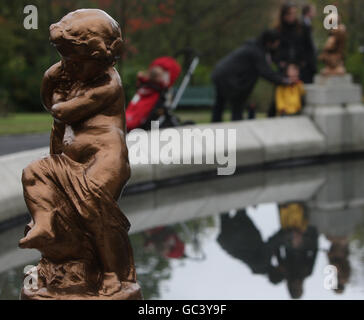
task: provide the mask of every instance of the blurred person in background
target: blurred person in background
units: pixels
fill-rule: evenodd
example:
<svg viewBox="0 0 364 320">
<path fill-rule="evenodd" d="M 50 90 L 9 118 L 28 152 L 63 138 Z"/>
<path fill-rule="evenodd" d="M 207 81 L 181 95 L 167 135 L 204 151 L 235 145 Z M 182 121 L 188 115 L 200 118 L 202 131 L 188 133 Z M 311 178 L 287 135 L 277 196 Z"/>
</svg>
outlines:
<svg viewBox="0 0 364 320">
<path fill-rule="evenodd" d="M 279 21 L 275 29 L 279 33 L 280 41 L 273 57 L 275 61 L 282 71 L 290 61 L 296 61 L 301 70 L 307 63 L 307 56 L 312 49 L 310 42 L 310 35 L 307 28 L 302 25 L 298 18 L 298 10 L 296 5 L 292 3 L 287 3 L 281 6 Z"/>
<path fill-rule="evenodd" d="M 301 78 L 304 83 L 313 83 L 313 78 L 317 71 L 317 50 L 314 42 L 312 33 L 313 33 L 312 21 L 316 15 L 316 8 L 313 4 L 303 6 L 302 11 L 302 24 L 305 32 L 307 36 L 307 47 L 309 50 L 305 53 L 307 54 L 306 61 L 301 71 Z"/>
<path fill-rule="evenodd" d="M 278 85 L 287 85 L 291 83 L 288 79 L 273 70 L 270 66 L 271 60 L 271 56 L 279 45 L 279 33 L 273 30 L 267 30 L 261 34 L 259 38 L 248 41 L 218 62 L 212 73 L 212 80 L 214 84 L 216 93 L 216 99 L 212 114 L 212 122 L 221 122 L 223 113 L 226 104 L 231 104 L 232 110 L 232 121 L 243 120 L 242 112 L 247 100 L 252 92 L 259 77 L 260 76 Z"/>
<path fill-rule="evenodd" d="M 316 17 L 316 13 L 317 14 L 315 5 L 311 4 L 307 4 L 302 7 L 302 24 L 306 27 L 312 29 L 312 20 Z"/>
<path fill-rule="evenodd" d="M 303 82 L 299 79 L 300 73 L 299 68 L 295 63 L 290 63 L 286 68 L 285 75 L 291 80 L 293 84 L 289 86 L 277 86 L 275 96 L 275 100 L 278 116 L 288 116 L 297 115 L 301 113 L 302 109 L 304 93 L 305 93 Z"/>
<path fill-rule="evenodd" d="M 279 45 L 273 56 L 273 60 L 283 74 L 284 72 L 291 61 L 295 61 L 299 68 L 301 74 L 300 79 L 305 82 L 312 82 L 313 74 L 317 71 L 311 67 L 316 65 L 316 60 L 314 48 L 311 35 L 311 28 L 307 28 L 299 21 L 298 14 L 298 8 L 294 3 L 288 2 L 290 3 L 283 4 L 280 10 L 278 23 L 275 29 L 278 33 L 280 37 Z M 268 117 L 274 117 L 276 114 L 276 106 L 274 98 L 268 110 Z"/>
</svg>

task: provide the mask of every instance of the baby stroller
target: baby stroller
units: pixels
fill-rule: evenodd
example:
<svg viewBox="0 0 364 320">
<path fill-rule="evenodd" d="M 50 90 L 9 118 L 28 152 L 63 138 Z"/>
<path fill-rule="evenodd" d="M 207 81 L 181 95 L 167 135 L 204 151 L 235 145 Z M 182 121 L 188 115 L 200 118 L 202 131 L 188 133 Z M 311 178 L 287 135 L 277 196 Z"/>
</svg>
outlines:
<svg viewBox="0 0 364 320">
<path fill-rule="evenodd" d="M 159 121 L 159 128 L 175 127 L 194 123 L 191 121 L 182 122 L 173 112 L 176 108 L 189 82 L 191 77 L 199 62 L 197 55 L 193 60 L 175 96 L 173 98 L 173 91 L 172 87 L 178 78 L 181 72 L 181 68 L 177 61 L 171 57 L 161 57 L 154 60 L 151 64 L 146 72 L 139 72 L 137 78 L 137 91 L 127 107 L 126 112 L 126 123 L 128 132 L 136 128 L 147 130 L 151 130 L 151 121 Z"/>
</svg>

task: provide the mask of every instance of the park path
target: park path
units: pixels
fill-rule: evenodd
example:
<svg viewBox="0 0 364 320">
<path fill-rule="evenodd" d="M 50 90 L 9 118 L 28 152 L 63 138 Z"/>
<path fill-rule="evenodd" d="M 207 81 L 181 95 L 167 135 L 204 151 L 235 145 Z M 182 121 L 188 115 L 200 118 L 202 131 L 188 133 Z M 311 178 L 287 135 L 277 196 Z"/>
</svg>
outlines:
<svg viewBox="0 0 364 320">
<path fill-rule="evenodd" d="M 49 133 L 42 133 L 40 134 L 14 135 L 0 136 L 0 156 L 17 152 L 34 149 L 49 146 Z"/>
</svg>

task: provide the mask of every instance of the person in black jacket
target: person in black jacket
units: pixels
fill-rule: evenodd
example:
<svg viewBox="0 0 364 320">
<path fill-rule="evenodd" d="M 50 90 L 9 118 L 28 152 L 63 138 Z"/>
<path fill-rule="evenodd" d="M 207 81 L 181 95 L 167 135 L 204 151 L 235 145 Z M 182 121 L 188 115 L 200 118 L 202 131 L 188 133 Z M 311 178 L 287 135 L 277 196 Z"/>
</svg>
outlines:
<svg viewBox="0 0 364 320">
<path fill-rule="evenodd" d="M 306 55 L 306 61 L 305 61 L 301 71 L 301 78 L 304 83 L 312 83 L 314 75 L 317 73 L 317 50 L 313 38 L 312 34 L 313 32 L 312 21 L 316 14 L 316 7 L 313 5 L 305 5 L 302 10 L 302 23 L 306 37 L 306 49 L 307 47 Z"/>
<path fill-rule="evenodd" d="M 306 76 L 307 71 L 315 72 L 315 49 L 312 38 L 312 29 L 311 25 L 308 25 L 308 16 L 312 16 L 305 10 L 306 16 L 302 24 L 298 18 L 297 8 L 295 4 L 291 3 L 287 3 L 281 6 L 278 25 L 275 27 L 280 36 L 280 42 L 277 49 L 274 54 L 273 59 L 280 69 L 284 70 L 290 62 L 295 62 L 300 68 L 300 72 L 301 76 L 304 75 L 305 79 L 300 78 L 305 82 L 310 81 L 309 76 Z"/>
<path fill-rule="evenodd" d="M 260 76 L 271 82 L 279 85 L 286 84 L 291 84 L 290 81 L 279 74 L 273 71 L 269 65 L 271 54 L 279 45 L 279 34 L 273 30 L 264 31 L 258 39 L 248 41 L 243 45 L 219 61 L 212 73 L 212 78 L 216 91 L 216 100 L 213 109 L 212 122 L 218 122 L 222 121 L 222 116 L 225 105 L 230 102 L 232 109 L 232 121 L 242 120 L 242 113 L 244 104 L 253 90 L 257 81 Z"/>
<path fill-rule="evenodd" d="M 280 37 L 280 42 L 272 57 L 274 62 L 278 67 L 281 73 L 283 73 L 289 64 L 293 63 L 299 66 L 300 72 L 300 79 L 305 83 L 311 83 L 314 75 L 316 72 L 316 58 L 315 47 L 312 38 L 312 28 L 307 26 L 308 19 L 303 25 L 298 18 L 298 7 L 293 3 L 288 2 L 282 5 L 280 10 L 278 23 L 275 29 L 278 33 Z M 276 117 L 276 106 L 273 98 L 268 111 L 268 117 Z"/>
</svg>

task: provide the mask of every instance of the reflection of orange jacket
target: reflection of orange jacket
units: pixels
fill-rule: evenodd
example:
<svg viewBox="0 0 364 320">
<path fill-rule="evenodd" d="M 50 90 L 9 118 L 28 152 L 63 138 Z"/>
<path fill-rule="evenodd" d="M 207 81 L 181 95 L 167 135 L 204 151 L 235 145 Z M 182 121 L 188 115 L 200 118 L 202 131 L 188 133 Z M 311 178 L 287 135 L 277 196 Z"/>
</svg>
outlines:
<svg viewBox="0 0 364 320">
<path fill-rule="evenodd" d="M 304 86 L 301 81 L 296 84 L 288 86 L 278 86 L 275 94 L 277 113 L 280 114 L 285 114 L 289 115 L 296 114 L 300 112 L 302 108 L 302 103 L 301 99 L 304 94 Z"/>
<path fill-rule="evenodd" d="M 305 232 L 308 226 L 308 220 L 306 216 L 305 217 L 305 212 L 303 207 L 301 204 L 297 203 L 292 203 L 284 205 L 283 205 L 279 207 L 280 220 L 282 229 L 287 229 L 294 228 L 300 230 L 301 232 Z"/>
</svg>

